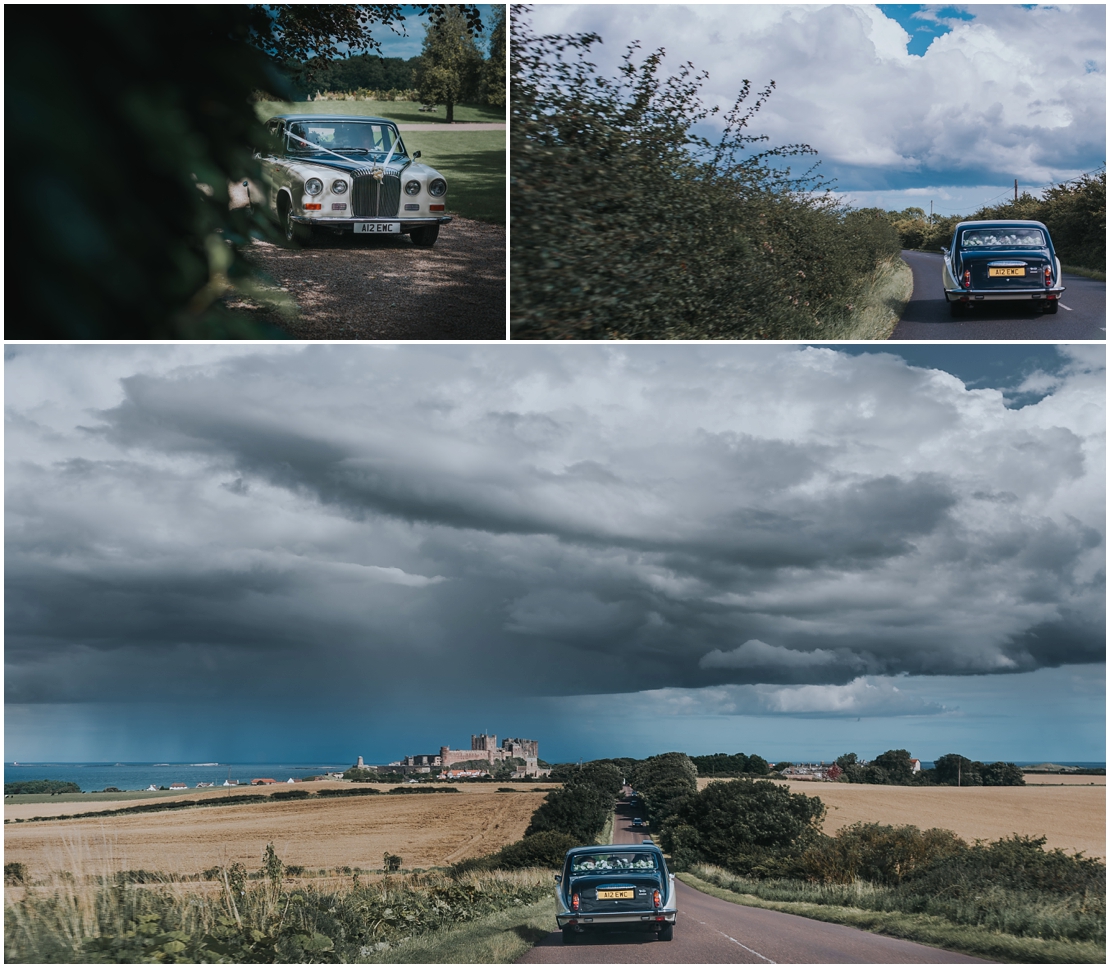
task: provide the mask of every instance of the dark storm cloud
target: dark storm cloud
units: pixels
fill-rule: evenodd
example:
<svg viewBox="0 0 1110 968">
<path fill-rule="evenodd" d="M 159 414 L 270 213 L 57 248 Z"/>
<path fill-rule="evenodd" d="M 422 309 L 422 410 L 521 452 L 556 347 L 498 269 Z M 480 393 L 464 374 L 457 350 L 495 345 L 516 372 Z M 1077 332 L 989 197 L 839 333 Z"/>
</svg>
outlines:
<svg viewBox="0 0 1110 968">
<path fill-rule="evenodd" d="M 532 347 L 446 348 L 177 349 L 84 353 L 79 347 L 17 355 L 8 366 L 6 683 L 9 703 L 64 702 L 199 695 L 288 699 L 345 684 L 373 690 L 422 672 L 475 692 L 551 694 L 759 685 L 759 709 L 788 711 L 827 701 L 895 703 L 899 692 L 852 684 L 867 676 L 1006 673 L 1097 659 L 1102 653 L 1102 360 L 1080 357 L 1049 380 L 1037 405 L 1013 410 L 997 390 L 970 390 L 943 371 L 911 368 L 895 357 L 787 347 L 576 349 L 560 353 Z M 55 389 L 94 359 L 118 378 L 79 391 Z"/>
</svg>

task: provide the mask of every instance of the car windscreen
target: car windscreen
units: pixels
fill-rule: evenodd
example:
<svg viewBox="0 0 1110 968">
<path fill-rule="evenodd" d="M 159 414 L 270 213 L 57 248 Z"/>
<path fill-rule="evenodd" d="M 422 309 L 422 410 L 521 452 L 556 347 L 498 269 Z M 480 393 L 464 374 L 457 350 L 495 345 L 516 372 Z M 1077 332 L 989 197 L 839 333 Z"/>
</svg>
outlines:
<svg viewBox="0 0 1110 968">
<path fill-rule="evenodd" d="M 961 244 L 963 248 L 1004 248 L 1027 247 L 1044 247 L 1046 243 L 1042 230 L 1032 227 L 1001 227 L 997 228 L 979 228 L 963 230 L 961 234 Z"/>
<path fill-rule="evenodd" d="M 351 157 L 382 161 L 392 152 L 392 159 L 406 158 L 404 147 L 395 128 L 389 125 L 371 122 L 317 122 L 299 121 L 290 123 L 288 127 L 287 149 L 289 153 L 308 156 L 315 155 L 327 155 L 327 151 Z"/>
<path fill-rule="evenodd" d="M 594 853 L 575 856 L 571 860 L 571 874 L 630 871 L 652 871 L 658 869 L 657 856 L 650 851 L 621 851 L 609 853 Z"/>
</svg>

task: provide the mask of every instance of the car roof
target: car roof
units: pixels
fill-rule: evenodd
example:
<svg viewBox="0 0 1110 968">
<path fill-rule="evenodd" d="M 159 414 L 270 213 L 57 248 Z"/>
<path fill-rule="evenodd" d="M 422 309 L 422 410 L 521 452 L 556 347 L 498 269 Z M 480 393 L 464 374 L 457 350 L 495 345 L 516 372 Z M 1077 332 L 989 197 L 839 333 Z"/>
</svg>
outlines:
<svg viewBox="0 0 1110 968">
<path fill-rule="evenodd" d="M 348 122 L 352 121 L 384 123 L 396 126 L 396 122 L 386 118 L 360 115 L 320 114 L 281 114 L 273 116 L 266 120 L 316 121 L 339 121 Z"/>
<path fill-rule="evenodd" d="M 1028 227 L 1035 227 L 1047 229 L 1043 222 L 1032 220 L 1006 219 L 993 219 L 991 220 L 972 220 L 959 222 L 956 229 L 975 227 L 985 227 L 994 226 L 1017 227 L 1023 226 Z"/>
<path fill-rule="evenodd" d="M 567 857 L 593 853 L 611 853 L 624 851 L 641 853 L 646 850 L 652 850 L 662 854 L 661 850 L 656 844 L 618 844 L 614 845 L 595 845 L 572 848 L 567 851 Z"/>
</svg>

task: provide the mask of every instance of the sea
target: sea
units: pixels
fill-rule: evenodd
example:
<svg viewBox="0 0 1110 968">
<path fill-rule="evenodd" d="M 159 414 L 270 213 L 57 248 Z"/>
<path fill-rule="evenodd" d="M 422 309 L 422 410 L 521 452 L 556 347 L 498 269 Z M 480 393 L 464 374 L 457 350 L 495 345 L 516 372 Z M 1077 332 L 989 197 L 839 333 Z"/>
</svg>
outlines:
<svg viewBox="0 0 1110 968">
<path fill-rule="evenodd" d="M 122 791 L 146 790 L 152 785 L 157 788 L 183 782 L 191 789 L 204 782 L 220 788 L 229 779 L 247 787 L 254 778 L 269 778 L 280 782 L 333 772 L 342 772 L 350 768 L 351 763 L 214 763 L 40 763 L 6 762 L 4 766 L 4 783 L 40 779 L 46 779 L 76 783 L 83 792 L 101 791 L 108 787 L 115 787 Z"/>
</svg>

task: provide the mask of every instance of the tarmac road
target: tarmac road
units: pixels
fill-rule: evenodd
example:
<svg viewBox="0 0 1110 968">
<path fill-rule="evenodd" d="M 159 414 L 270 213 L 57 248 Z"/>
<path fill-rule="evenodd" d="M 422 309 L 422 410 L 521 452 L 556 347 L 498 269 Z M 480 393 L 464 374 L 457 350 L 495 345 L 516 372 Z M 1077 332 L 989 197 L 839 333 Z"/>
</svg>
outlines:
<svg viewBox="0 0 1110 968">
<path fill-rule="evenodd" d="M 1104 340 L 1106 336 L 1105 283 L 1064 272 L 1065 291 L 1058 312 L 1053 315 L 1042 314 L 1021 303 L 998 303 L 978 305 L 965 317 L 952 317 L 944 296 L 941 281 L 942 256 L 937 253 L 903 250 L 901 256 L 913 271 L 913 293 L 891 337 L 895 340 Z"/>
<path fill-rule="evenodd" d="M 541 941 L 518 963 L 533 964 L 695 964 L 699 963 L 802 964 L 836 964 L 988 963 L 976 958 L 775 911 L 746 907 L 705 895 L 681 883 L 676 883 L 679 905 L 673 942 L 659 942 L 649 933 L 581 935 L 576 945 L 565 947 L 557 930 Z M 626 801 L 618 803 L 613 835 L 613 843 L 638 843 L 646 836 L 642 829 L 631 827 L 632 809 Z"/>
</svg>

